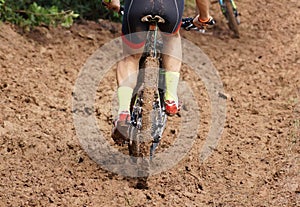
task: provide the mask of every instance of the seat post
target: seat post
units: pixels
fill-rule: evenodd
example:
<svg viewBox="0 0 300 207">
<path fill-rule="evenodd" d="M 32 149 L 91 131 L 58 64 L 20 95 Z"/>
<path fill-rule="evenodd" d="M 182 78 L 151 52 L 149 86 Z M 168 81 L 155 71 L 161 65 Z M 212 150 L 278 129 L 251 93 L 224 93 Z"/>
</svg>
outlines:
<svg viewBox="0 0 300 207">
<path fill-rule="evenodd" d="M 153 41 L 153 45 L 151 45 L 152 49 L 153 49 L 152 51 L 153 57 L 157 57 L 157 49 L 156 51 L 157 38 L 158 28 L 157 24 L 160 23 L 165 23 L 165 20 L 161 17 L 159 15 L 155 15 L 154 17 L 150 14 L 141 18 L 141 21 L 149 24 L 149 30 L 154 36 Z M 149 36 L 149 33 L 148 34 Z"/>
</svg>

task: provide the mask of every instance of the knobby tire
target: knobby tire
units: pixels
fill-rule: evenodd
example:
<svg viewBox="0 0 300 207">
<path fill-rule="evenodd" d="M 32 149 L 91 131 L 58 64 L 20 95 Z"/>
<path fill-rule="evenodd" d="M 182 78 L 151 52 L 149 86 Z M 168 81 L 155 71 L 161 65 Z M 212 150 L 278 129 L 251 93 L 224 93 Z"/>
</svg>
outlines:
<svg viewBox="0 0 300 207">
<path fill-rule="evenodd" d="M 142 99 L 143 99 L 142 124 L 141 133 L 138 135 L 141 136 L 137 139 L 137 143 L 134 144 L 137 146 L 133 148 L 137 151 L 133 152 L 136 157 L 149 157 L 150 155 L 150 147 L 152 143 L 151 131 L 152 125 L 152 114 L 154 95 L 156 91 L 158 78 L 157 73 L 159 66 L 159 61 L 155 58 L 151 57 L 147 57 L 143 62 L 141 66 L 144 74 L 143 75 L 144 80 Z"/>
<path fill-rule="evenodd" d="M 143 101 L 142 108 L 142 126 L 140 132 L 136 127 L 132 127 L 133 138 L 128 146 L 130 155 L 134 157 L 137 162 L 144 162 L 143 165 L 146 169 L 141 169 L 141 175 L 145 175 L 149 170 L 150 165 L 149 161 L 150 153 L 150 148 L 153 140 L 151 136 L 152 120 L 152 115 L 154 95 L 157 89 L 158 77 L 157 72 L 159 68 L 159 63 L 158 59 L 149 56 L 142 60 L 140 65 L 140 69 L 139 73 L 141 73 L 142 79 L 140 82 L 144 83 L 137 88 L 142 87 L 142 94 L 141 96 Z M 143 176 L 138 179 L 137 187 L 142 185 L 141 189 L 147 186 L 147 177 Z"/>
<path fill-rule="evenodd" d="M 234 33 L 234 37 L 239 38 L 240 36 L 238 26 L 238 24 L 235 16 L 233 7 L 230 0 L 225 0 L 226 11 L 228 20 L 228 25 L 231 31 L 232 30 Z"/>
</svg>

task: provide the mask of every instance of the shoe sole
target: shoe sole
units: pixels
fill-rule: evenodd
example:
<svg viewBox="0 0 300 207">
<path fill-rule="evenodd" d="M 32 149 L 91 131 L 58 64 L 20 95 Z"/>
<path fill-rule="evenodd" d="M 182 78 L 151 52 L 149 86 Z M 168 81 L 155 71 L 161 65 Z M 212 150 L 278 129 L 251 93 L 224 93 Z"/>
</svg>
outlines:
<svg viewBox="0 0 300 207">
<path fill-rule="evenodd" d="M 119 144 L 123 144 L 127 141 L 129 141 L 129 124 L 125 123 L 118 123 L 116 129 L 115 127 L 113 134 L 112 132 L 112 137 L 115 142 L 115 143 Z"/>
</svg>

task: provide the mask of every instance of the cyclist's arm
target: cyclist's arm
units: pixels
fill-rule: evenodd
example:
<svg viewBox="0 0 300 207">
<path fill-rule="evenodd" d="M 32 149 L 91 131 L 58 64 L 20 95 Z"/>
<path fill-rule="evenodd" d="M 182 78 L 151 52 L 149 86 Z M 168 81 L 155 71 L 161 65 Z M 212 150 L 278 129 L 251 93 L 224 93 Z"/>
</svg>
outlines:
<svg viewBox="0 0 300 207">
<path fill-rule="evenodd" d="M 113 10 L 117 12 L 120 10 L 120 0 L 102 0 L 103 4 L 105 4 L 107 8 Z"/>
</svg>

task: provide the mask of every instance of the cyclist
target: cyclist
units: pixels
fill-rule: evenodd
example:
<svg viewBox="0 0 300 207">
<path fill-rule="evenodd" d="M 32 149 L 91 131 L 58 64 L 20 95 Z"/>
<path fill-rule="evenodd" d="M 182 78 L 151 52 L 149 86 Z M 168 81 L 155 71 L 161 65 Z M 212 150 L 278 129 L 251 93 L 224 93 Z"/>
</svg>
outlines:
<svg viewBox="0 0 300 207">
<path fill-rule="evenodd" d="M 177 92 L 177 86 L 179 81 L 181 64 L 181 40 L 179 32 L 184 6 L 184 0 L 125 0 L 123 21 L 122 24 L 122 29 L 123 51 L 126 57 L 118 63 L 117 70 L 118 92 L 117 90 L 119 104 L 118 117 L 114 123 L 114 127 L 112 133 L 112 137 L 117 144 L 123 143 L 128 137 L 127 131 L 130 120 L 130 105 L 133 89 L 136 85 L 139 62 L 145 42 L 146 36 L 142 33 L 137 33 L 147 31 L 149 25 L 140 21 L 143 16 L 150 14 L 159 15 L 165 19 L 166 23 L 157 25 L 162 33 L 163 44 L 162 59 L 162 65 L 165 69 L 166 90 L 165 97 L 166 113 L 170 115 L 176 114 L 179 110 Z M 194 18 L 194 24 L 198 27 L 202 28 L 208 25 L 212 25 L 215 23 L 213 19 L 209 14 L 209 0 L 195 0 L 199 12 L 201 13 Z M 117 11 L 120 9 L 120 0 L 103 0 L 103 3 L 110 9 Z"/>
</svg>

